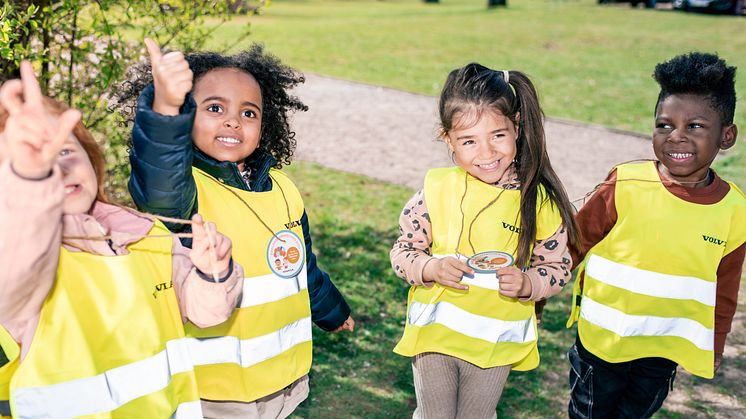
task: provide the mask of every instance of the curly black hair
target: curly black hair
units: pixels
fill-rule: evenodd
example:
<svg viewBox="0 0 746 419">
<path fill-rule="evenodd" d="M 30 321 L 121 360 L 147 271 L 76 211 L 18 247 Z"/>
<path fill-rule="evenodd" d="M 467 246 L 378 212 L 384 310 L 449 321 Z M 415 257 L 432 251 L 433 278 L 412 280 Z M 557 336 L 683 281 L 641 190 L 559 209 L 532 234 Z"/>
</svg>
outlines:
<svg viewBox="0 0 746 419">
<path fill-rule="evenodd" d="M 236 68 L 253 76 L 260 86 L 263 101 L 262 132 L 258 149 L 273 156 L 277 162 L 274 167 L 279 169 L 285 164 L 290 164 L 296 145 L 295 132 L 291 130 L 289 122 L 289 113 L 297 111 L 307 111 L 308 107 L 297 97 L 288 93 L 292 88 L 306 81 L 304 77 L 292 68 L 284 64 L 275 56 L 265 51 L 262 44 L 252 44 L 250 48 L 237 54 L 228 56 L 213 52 L 197 52 L 185 55 L 193 74 L 193 79 L 195 84 L 209 71 L 222 68 Z M 152 81 L 149 61 L 130 69 L 128 78 L 117 94 L 114 107 L 118 108 L 129 124 L 134 121 L 137 97 Z M 251 167 L 253 153 L 245 162 Z"/>
<path fill-rule="evenodd" d="M 657 64 L 653 76 L 661 88 L 655 107 L 656 112 L 661 102 L 671 95 L 682 94 L 692 94 L 704 96 L 709 100 L 712 106 L 720 115 L 722 123 L 728 125 L 733 123 L 736 102 L 735 81 L 736 67 L 727 65 L 723 59 L 719 58 L 716 54 L 697 52 L 692 52 L 688 54 L 679 55 L 666 62 Z"/>
</svg>

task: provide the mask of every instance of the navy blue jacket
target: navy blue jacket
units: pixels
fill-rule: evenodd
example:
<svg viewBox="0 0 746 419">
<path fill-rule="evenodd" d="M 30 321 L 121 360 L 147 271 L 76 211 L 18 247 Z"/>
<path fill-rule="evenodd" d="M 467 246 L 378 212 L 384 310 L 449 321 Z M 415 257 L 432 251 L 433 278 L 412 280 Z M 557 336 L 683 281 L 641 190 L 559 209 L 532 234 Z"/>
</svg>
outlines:
<svg viewBox="0 0 746 419">
<path fill-rule="evenodd" d="M 138 208 L 143 211 L 174 218 L 188 219 L 197 212 L 197 191 L 192 172 L 192 165 L 233 187 L 248 190 L 235 163 L 217 161 L 193 146 L 191 134 L 196 107 L 194 100 L 189 95 L 178 116 L 165 116 L 152 111 L 154 89 L 151 84 L 143 92 L 138 100 L 137 111 L 132 136 L 133 145 L 130 151 L 131 175 L 128 186 L 131 195 Z M 306 249 L 308 286 L 313 322 L 323 329 L 329 331 L 341 326 L 350 314 L 350 309 L 340 292 L 331 281 L 328 274 L 319 269 L 312 248 L 312 242 L 307 215 L 304 210 L 301 221 Z M 248 165 L 252 168 L 250 182 L 252 191 L 261 192 L 271 190 L 272 184 L 268 171 L 277 161 L 267 153 L 257 150 L 251 156 Z M 190 225 L 166 224 L 172 232 L 189 232 Z M 191 246 L 191 240 L 184 240 L 185 246 Z M 222 232 L 229 236 L 231 232 Z"/>
</svg>

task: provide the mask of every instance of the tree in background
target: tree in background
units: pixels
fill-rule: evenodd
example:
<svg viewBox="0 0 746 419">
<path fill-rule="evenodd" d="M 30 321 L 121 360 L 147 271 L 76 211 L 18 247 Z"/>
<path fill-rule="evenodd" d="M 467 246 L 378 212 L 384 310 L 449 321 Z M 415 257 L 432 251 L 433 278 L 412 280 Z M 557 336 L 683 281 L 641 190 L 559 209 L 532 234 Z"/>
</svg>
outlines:
<svg viewBox="0 0 746 419">
<path fill-rule="evenodd" d="M 256 3 L 243 0 L 172 0 L 168 2 L 148 0 L 123 1 L 119 0 L 98 0 L 91 2 L 82 2 L 75 0 L 18 0 L 5 3 L 0 10 L 0 82 L 17 77 L 20 60 L 28 59 L 34 64 L 44 93 L 82 111 L 84 124 L 97 134 L 107 153 L 109 190 L 115 193 L 114 200 L 126 200 L 125 183 L 128 171 L 126 147 L 129 131 L 119 113 L 113 111 L 113 100 L 126 77 L 127 70 L 142 60 L 144 52 L 141 40 L 146 36 L 153 38 L 165 49 L 170 48 L 187 52 L 202 49 L 215 30 L 235 13 L 258 13 L 264 5 L 263 1 Z M 249 37 L 248 23 L 243 33 L 232 39 L 232 43 L 220 46 L 221 53 Z"/>
</svg>

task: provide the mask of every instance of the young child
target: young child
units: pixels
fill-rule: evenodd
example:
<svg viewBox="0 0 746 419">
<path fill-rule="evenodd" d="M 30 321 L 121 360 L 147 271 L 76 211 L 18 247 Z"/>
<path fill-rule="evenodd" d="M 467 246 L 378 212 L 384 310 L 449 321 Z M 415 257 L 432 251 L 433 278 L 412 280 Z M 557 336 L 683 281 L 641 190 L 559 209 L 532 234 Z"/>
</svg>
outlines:
<svg viewBox="0 0 746 419">
<path fill-rule="evenodd" d="M 453 155 L 456 167 L 429 170 L 423 188 L 405 206 L 400 218 L 401 235 L 391 251 L 391 261 L 396 274 L 411 284 L 408 301 L 408 317 L 403 336 L 394 351 L 405 356 L 413 356 L 413 369 L 417 403 L 414 418 L 492 418 L 510 370 L 528 370 L 539 366 L 534 301 L 557 294 L 570 278 L 568 241 L 575 245 L 578 241 L 572 207 L 546 153 L 542 111 L 533 85 L 526 75 L 518 71 L 496 71 L 473 63 L 450 72 L 440 98 L 441 136 Z M 489 273 L 477 272 L 467 264 L 467 258 L 485 251 L 499 251 L 507 253 L 489 260 L 502 259 L 503 267 Z"/>
<path fill-rule="evenodd" d="M 29 62 L 21 63 L 22 80 L 8 81 L 0 91 L 0 127 L 7 152 L 0 168 L 0 262 L 4 270 L 0 290 L 0 345 L 10 362 L 0 369 L 0 391 L 8 403 L 0 403 L 0 414 L 18 417 L 75 417 L 94 414 L 98 417 L 202 417 L 193 365 L 187 355 L 192 342 L 185 338 L 183 324 L 186 319 L 199 326 L 211 326 L 227 320 L 240 296 L 241 267 L 231 264 L 231 241 L 217 232 L 213 223 L 203 225 L 199 216 L 193 217 L 193 247 L 190 253 L 160 224 L 137 212 L 109 204 L 103 189 L 104 157 L 92 136 L 79 121 L 80 113 L 42 95 Z"/>
<path fill-rule="evenodd" d="M 661 89 L 656 103 L 653 148 L 657 161 L 623 164 L 614 168 L 604 183 L 579 212 L 577 219 L 587 253 L 574 251 L 573 260 L 579 267 L 574 309 L 567 327 L 578 320 L 578 338 L 569 353 L 571 394 L 568 410 L 571 418 L 649 417 L 660 408 L 673 384 L 677 365 L 698 376 L 712 378 L 722 359 L 725 341 L 736 307 L 739 284 L 746 246 L 746 196 L 733 184 L 722 180 L 710 167 L 719 150 L 733 147 L 737 137 L 737 128 L 733 121 L 736 98 L 734 85 L 735 69 L 713 54 L 693 53 L 679 56 L 656 66 L 654 76 Z"/>
<path fill-rule="evenodd" d="M 187 325 L 187 334 L 203 339 L 203 350 L 195 353 L 200 392 L 207 417 L 286 417 L 308 396 L 308 374 L 311 364 L 311 320 L 326 331 L 353 330 L 354 323 L 345 300 L 326 274 L 319 269 L 312 251 L 309 224 L 300 193 L 284 173 L 275 169 L 289 162 L 295 146 L 294 134 L 288 125 L 288 112 L 307 108 L 287 91 L 304 80 L 258 46 L 233 56 L 223 56 L 213 53 L 196 53 L 185 58 L 178 51 L 163 55 L 154 41 L 146 40 L 151 59 L 154 86 L 149 86 L 140 96 L 133 132 L 131 192 L 137 206 L 150 212 L 183 218 L 199 211 L 229 233 L 234 243 L 236 260 L 246 267 L 243 297 L 239 308 L 229 321 L 215 328 L 200 330 Z"/>
</svg>

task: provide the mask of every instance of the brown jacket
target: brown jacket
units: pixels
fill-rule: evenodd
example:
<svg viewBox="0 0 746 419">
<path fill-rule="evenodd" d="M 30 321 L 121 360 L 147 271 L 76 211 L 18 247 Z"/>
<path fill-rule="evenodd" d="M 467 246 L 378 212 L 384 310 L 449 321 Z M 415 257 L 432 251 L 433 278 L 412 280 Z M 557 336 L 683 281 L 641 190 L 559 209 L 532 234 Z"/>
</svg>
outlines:
<svg viewBox="0 0 746 419">
<path fill-rule="evenodd" d="M 616 223 L 618 216 L 616 210 L 614 195 L 615 190 L 616 170 L 610 173 L 605 182 L 592 196 L 579 212 L 576 217 L 581 235 L 582 248 L 587 250 L 581 253 L 575 249 L 571 249 L 573 265 L 577 266 L 583 259 L 587 251 L 604 238 Z M 736 310 L 738 293 L 743 262 L 746 254 L 746 243 L 745 243 L 721 259 L 717 272 L 716 300 L 715 309 L 715 343 L 714 350 L 716 354 L 723 354 L 726 337 L 730 330 L 732 321 Z M 730 185 L 715 174 L 714 179 L 710 185 L 700 188 L 689 188 L 674 184 L 664 183 L 669 192 L 684 201 L 706 205 L 715 203 L 723 199 L 730 189 Z"/>
</svg>

